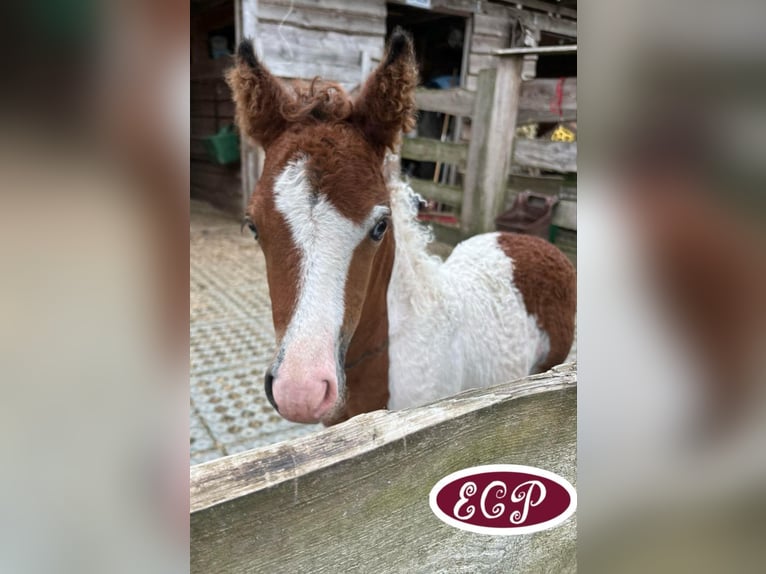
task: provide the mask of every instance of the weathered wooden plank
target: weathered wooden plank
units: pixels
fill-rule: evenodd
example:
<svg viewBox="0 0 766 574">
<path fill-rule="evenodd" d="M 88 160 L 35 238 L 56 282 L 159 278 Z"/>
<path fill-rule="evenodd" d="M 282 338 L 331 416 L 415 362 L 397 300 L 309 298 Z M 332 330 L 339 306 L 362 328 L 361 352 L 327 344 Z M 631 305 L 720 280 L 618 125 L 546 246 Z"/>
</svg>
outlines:
<svg viewBox="0 0 766 574">
<path fill-rule="evenodd" d="M 555 18 L 541 13 L 515 9 L 509 7 L 508 10 L 512 16 L 521 20 L 525 27 L 567 37 L 577 38 L 577 22 L 573 20 L 569 20 L 561 18 Z"/>
<path fill-rule="evenodd" d="M 347 89 L 358 84 L 360 79 L 361 61 L 359 66 L 354 67 L 321 62 L 296 62 L 278 57 L 272 58 L 266 56 L 263 61 L 269 68 L 273 74 L 279 77 L 289 79 L 304 79 L 309 80 L 318 76 L 323 79 L 343 84 Z"/>
<path fill-rule="evenodd" d="M 272 44 L 287 44 L 291 46 L 320 51 L 340 52 L 345 51 L 353 52 L 368 51 L 372 59 L 382 59 L 384 47 L 384 39 L 383 35 L 372 36 L 322 30 L 300 28 L 286 23 L 282 24 L 264 21 L 258 24 L 258 42 L 264 46 Z"/>
<path fill-rule="evenodd" d="M 479 10 L 478 3 L 473 0 L 430 0 L 430 10 L 437 11 L 446 14 L 468 15 Z M 408 0 L 389 0 L 390 3 L 404 5 L 408 4 Z"/>
<path fill-rule="evenodd" d="M 511 23 L 510 19 L 500 18 L 485 14 L 475 14 L 473 17 L 473 33 L 484 36 L 489 36 L 507 40 L 510 37 Z"/>
<path fill-rule="evenodd" d="M 525 166 L 556 171 L 564 173 L 577 173 L 577 142 L 557 142 L 545 140 L 533 140 L 516 138 L 514 148 L 514 162 Z"/>
<path fill-rule="evenodd" d="M 258 0 L 259 7 L 264 5 L 281 6 L 285 8 L 285 13 L 292 4 L 292 8 L 306 8 L 318 10 L 341 11 L 348 13 L 357 13 L 385 19 L 387 14 L 386 10 L 385 3 L 378 0 L 356 0 L 352 1 L 346 0 Z"/>
<path fill-rule="evenodd" d="M 574 9 L 558 5 L 552 2 L 547 2 L 540 0 L 499 0 L 500 2 L 515 5 L 520 5 L 552 14 L 557 14 L 575 19 L 577 18 L 577 11 Z"/>
<path fill-rule="evenodd" d="M 341 50 L 322 48 L 315 48 L 298 45 L 294 45 L 284 42 L 265 42 L 263 47 L 261 55 L 264 62 L 279 60 L 290 63 L 318 63 L 353 68 L 361 68 L 361 49 Z"/>
<path fill-rule="evenodd" d="M 385 18 L 340 10 L 329 10 L 307 7 L 290 9 L 288 5 L 268 3 L 260 0 L 258 10 L 259 21 L 290 25 L 307 29 L 385 36 Z"/>
<path fill-rule="evenodd" d="M 418 88 L 415 93 L 417 109 L 425 111 L 432 111 L 445 113 L 456 116 L 464 116 L 469 117 L 472 115 L 475 101 L 475 93 L 463 88 L 453 88 L 441 90 Z"/>
<path fill-rule="evenodd" d="M 560 195 L 562 187 L 566 184 L 564 176 L 560 175 L 532 176 L 513 173 L 509 177 L 508 184 L 509 194 L 513 190 L 519 191 L 527 189 L 536 193 L 541 193 L 549 195 Z M 510 205 L 510 201 L 506 203 Z"/>
<path fill-rule="evenodd" d="M 564 121 L 571 121 L 577 119 L 577 77 L 565 79 L 562 92 L 562 111 L 561 115 L 551 110 L 551 106 L 557 99 L 556 91 L 559 83 L 558 79 L 539 78 L 522 83 L 518 124 L 544 122 L 555 122 L 563 118 Z"/>
<path fill-rule="evenodd" d="M 472 54 L 469 56 L 469 73 L 474 74 L 478 74 L 481 70 L 495 68 L 498 64 L 498 58 L 491 55 Z"/>
<path fill-rule="evenodd" d="M 468 155 L 468 145 L 463 143 L 441 142 L 437 140 L 425 138 L 403 138 L 400 156 L 404 158 L 420 161 L 430 161 L 456 165 L 464 169 L 465 168 Z"/>
<path fill-rule="evenodd" d="M 439 479 L 453 471 L 479 464 L 504 463 L 524 464 L 546 469 L 576 484 L 576 365 L 572 364 L 544 374 L 489 389 L 470 391 L 427 407 L 394 412 L 376 411 L 303 438 L 227 457 L 191 468 L 191 571 L 195 573 L 286 572 L 334 573 L 356 571 L 362 564 L 365 572 L 445 572 L 457 564 L 472 572 L 523 572 L 540 571 L 573 572 L 576 567 L 576 518 L 571 518 L 561 526 L 529 536 L 481 536 L 453 528 L 437 520 L 428 506 L 428 492 Z"/>
<path fill-rule="evenodd" d="M 513 139 L 508 134 L 515 134 L 517 109 L 521 86 L 521 58 L 499 60 L 497 68 L 484 70 L 480 73 L 473 121 L 468 166 L 465 178 L 464 199 L 461 211 L 461 227 L 464 234 L 469 235 L 494 230 L 494 218 L 502 211 L 505 189 L 510 168 L 510 162 Z"/>
<path fill-rule="evenodd" d="M 408 180 L 413 190 L 427 199 L 436 201 L 459 207 L 462 202 L 463 191 L 461 187 L 442 184 L 438 184 L 428 180 L 413 177 Z"/>
<path fill-rule="evenodd" d="M 384 43 L 384 35 L 372 36 L 302 28 L 286 24 L 281 26 L 275 22 L 261 21 L 259 25 L 259 52 L 264 63 L 277 75 L 284 78 L 296 78 L 311 79 L 317 76 L 343 84 L 348 89 L 360 83 L 363 62 L 363 54 L 366 50 L 372 61 L 382 58 Z"/>
<path fill-rule="evenodd" d="M 484 54 L 491 55 L 497 50 L 507 47 L 509 43 L 509 36 L 503 36 L 485 35 L 474 33 L 471 40 L 470 49 L 470 54 Z"/>
<path fill-rule="evenodd" d="M 577 44 L 572 45 L 552 46 L 527 46 L 506 48 L 495 52 L 495 55 L 502 56 L 535 55 L 539 55 L 572 54 L 576 54 L 577 50 Z"/>
</svg>

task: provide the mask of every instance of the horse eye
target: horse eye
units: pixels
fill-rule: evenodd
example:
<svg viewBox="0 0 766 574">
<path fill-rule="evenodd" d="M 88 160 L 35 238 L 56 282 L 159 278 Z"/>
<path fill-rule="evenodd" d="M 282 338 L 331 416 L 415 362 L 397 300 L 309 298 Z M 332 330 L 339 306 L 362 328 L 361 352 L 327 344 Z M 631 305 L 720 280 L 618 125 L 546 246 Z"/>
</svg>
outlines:
<svg viewBox="0 0 766 574">
<path fill-rule="evenodd" d="M 242 230 L 246 225 L 248 228 L 252 233 L 255 239 L 258 240 L 258 236 L 259 237 L 257 228 L 252 220 L 248 219 L 245 219 L 242 224 L 241 229 Z"/>
<path fill-rule="evenodd" d="M 369 236 L 375 241 L 380 241 L 382 238 L 387 228 L 388 224 L 387 218 L 382 218 L 384 219 L 379 220 L 371 231 Z"/>
</svg>

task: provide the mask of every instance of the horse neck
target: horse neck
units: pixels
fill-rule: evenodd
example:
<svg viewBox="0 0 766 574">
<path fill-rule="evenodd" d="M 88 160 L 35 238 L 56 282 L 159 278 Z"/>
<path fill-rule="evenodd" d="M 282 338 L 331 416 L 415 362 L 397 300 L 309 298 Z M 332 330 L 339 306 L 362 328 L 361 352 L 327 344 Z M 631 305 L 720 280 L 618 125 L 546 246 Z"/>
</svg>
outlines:
<svg viewBox="0 0 766 574">
<path fill-rule="evenodd" d="M 407 315 L 410 308 L 438 295 L 443 296 L 443 284 L 444 278 L 440 268 L 443 262 L 441 258 L 428 252 L 428 245 L 432 240 L 431 231 L 417 221 L 417 216 L 419 199 L 408 185 L 399 180 L 390 183 L 392 216 L 396 245 L 395 260 L 391 276 L 389 303 L 397 306 L 397 311 Z"/>
<path fill-rule="evenodd" d="M 386 408 L 388 401 L 388 339 L 387 292 L 393 266 L 395 249 L 393 234 L 387 234 L 378 249 L 373 262 L 360 318 L 346 353 L 345 366 L 347 396 L 346 400 L 348 417 L 378 409 Z"/>
<path fill-rule="evenodd" d="M 347 351 L 345 363 L 348 416 L 387 407 L 389 395 L 388 380 L 389 355 L 388 351 L 389 329 L 389 304 L 396 305 L 398 321 L 404 318 L 402 312 L 428 292 L 434 294 L 438 266 L 442 260 L 427 253 L 426 247 L 430 239 L 426 230 L 418 224 L 415 218 L 417 211 L 411 190 L 401 182 L 391 183 L 392 232 L 386 235 L 375 256 L 359 322 Z"/>
</svg>

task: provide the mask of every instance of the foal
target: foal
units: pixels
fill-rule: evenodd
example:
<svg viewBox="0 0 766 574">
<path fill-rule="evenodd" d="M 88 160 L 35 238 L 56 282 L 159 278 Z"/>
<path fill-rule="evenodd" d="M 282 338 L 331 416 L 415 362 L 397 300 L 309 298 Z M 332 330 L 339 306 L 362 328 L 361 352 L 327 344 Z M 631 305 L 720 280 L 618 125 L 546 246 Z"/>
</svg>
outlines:
<svg viewBox="0 0 766 574">
<path fill-rule="evenodd" d="M 277 346 L 275 358 L 265 377 L 266 396 L 282 416 L 295 422 L 334 424 L 360 413 L 383 408 L 397 409 L 427 403 L 468 388 L 496 384 L 549 368 L 565 359 L 573 340 L 575 308 L 575 270 L 560 250 L 540 239 L 505 233 L 486 233 L 460 243 L 445 262 L 427 254 L 428 233 L 417 223 L 413 192 L 398 177 L 387 183 L 382 172 L 386 151 L 395 147 L 402 132 L 413 129 L 417 72 L 412 44 L 407 34 L 396 31 L 381 62 L 353 102 L 337 84 L 313 82 L 307 86 L 282 84 L 258 61 L 249 40 L 239 46 L 236 65 L 226 76 L 234 95 L 239 130 L 265 148 L 265 167 L 247 209 L 247 222 L 265 254 Z"/>
</svg>

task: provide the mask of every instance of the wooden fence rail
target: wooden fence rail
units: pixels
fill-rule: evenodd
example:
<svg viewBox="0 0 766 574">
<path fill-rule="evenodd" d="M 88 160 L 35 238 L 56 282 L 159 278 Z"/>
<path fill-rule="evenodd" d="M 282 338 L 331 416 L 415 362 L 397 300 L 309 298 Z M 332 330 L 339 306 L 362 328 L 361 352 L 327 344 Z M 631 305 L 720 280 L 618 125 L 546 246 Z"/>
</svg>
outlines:
<svg viewBox="0 0 766 574">
<path fill-rule="evenodd" d="M 412 187 L 424 197 L 455 207 L 460 218 L 460 227 L 433 223 L 436 238 L 453 245 L 465 237 L 494 229 L 494 219 L 501 211 L 508 198 L 506 190 L 511 164 L 566 173 L 577 172 L 577 144 L 513 138 L 517 124 L 576 120 L 577 78 L 521 80 L 521 57 L 501 58 L 496 68 L 481 70 L 475 91 L 459 88 L 440 90 L 420 89 L 416 91 L 417 109 L 471 118 L 471 144 L 446 142 L 425 138 L 404 138 L 400 154 L 402 158 L 420 161 L 428 161 L 457 166 L 463 176 L 463 186 L 447 185 L 415 178 L 411 180 Z M 566 215 L 556 219 L 571 228 L 574 210 L 568 209 Z M 554 109 L 553 102 L 560 103 L 560 109 Z"/>
<path fill-rule="evenodd" d="M 551 104 L 556 101 L 559 79 L 539 78 L 523 82 L 519 99 L 518 124 L 545 122 L 555 122 L 561 119 L 568 121 L 576 119 L 577 102 L 576 98 L 577 77 L 563 79 L 562 90 L 561 114 L 552 110 Z M 453 88 L 442 90 L 419 88 L 416 92 L 416 101 L 418 110 L 439 112 L 461 117 L 473 117 L 476 92 L 462 88 Z"/>
<path fill-rule="evenodd" d="M 576 363 L 546 373 L 488 389 L 472 390 L 429 406 L 396 412 L 375 411 L 306 437 L 230 456 L 191 468 L 191 571 L 197 573 L 301 572 L 330 573 L 355 571 L 428 573 L 448 570 L 456 565 L 470 572 L 575 571 L 575 517 L 553 529 L 523 536 L 486 536 L 455 529 L 439 521 L 431 512 L 428 501 L 429 490 L 441 478 L 454 471 L 475 465 L 501 463 L 530 465 L 551 471 L 576 484 Z"/>
</svg>

